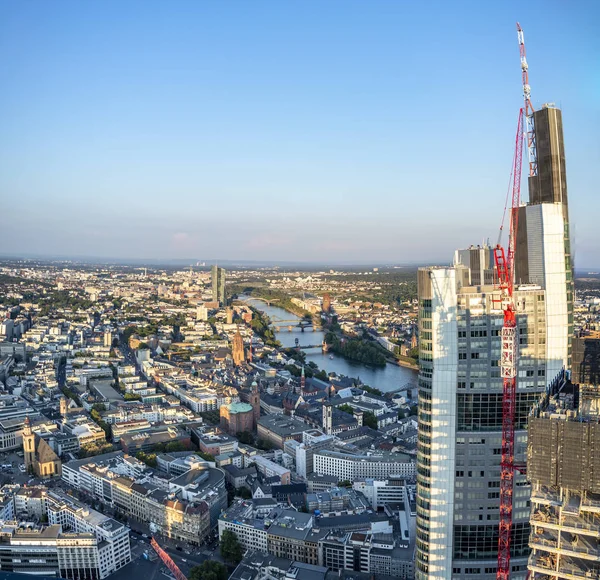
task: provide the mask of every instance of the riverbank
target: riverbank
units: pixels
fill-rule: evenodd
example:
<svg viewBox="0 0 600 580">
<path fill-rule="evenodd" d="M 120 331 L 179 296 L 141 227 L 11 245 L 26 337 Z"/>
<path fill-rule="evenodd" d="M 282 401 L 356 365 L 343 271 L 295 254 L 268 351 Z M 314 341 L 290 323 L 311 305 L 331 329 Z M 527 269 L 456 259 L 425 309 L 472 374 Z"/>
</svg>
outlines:
<svg viewBox="0 0 600 580">
<path fill-rule="evenodd" d="M 388 362 L 397 366 L 410 369 L 412 370 L 419 371 L 419 367 L 416 363 L 401 359 L 396 358 L 393 360 L 388 360 Z M 415 359 L 411 359 L 411 361 L 413 360 Z"/>
<path fill-rule="evenodd" d="M 307 366 L 312 364 L 328 373 L 359 379 L 363 385 L 368 385 L 385 393 L 399 391 L 407 385 L 416 383 L 417 377 L 415 370 L 395 364 L 388 364 L 382 367 L 378 367 L 355 361 L 334 353 L 324 353 L 321 348 L 303 349 L 306 355 L 305 361 Z M 298 339 L 300 347 L 307 344 L 320 344 L 325 337 L 326 332 L 322 329 L 307 329 L 303 331 L 298 327 L 286 328 L 275 330 L 275 337 L 281 344 L 283 348 L 296 348 L 296 339 Z M 290 317 L 288 313 L 275 302 L 270 305 L 262 301 L 258 301 L 250 297 L 248 301 L 241 297 L 248 305 L 274 319 Z"/>
<path fill-rule="evenodd" d="M 301 318 L 312 319 L 313 314 L 293 303 L 290 296 L 284 292 L 277 290 L 257 286 L 250 289 L 249 287 L 245 288 L 245 294 L 253 298 L 261 300 L 269 304 L 273 303 L 275 305 Z"/>
</svg>

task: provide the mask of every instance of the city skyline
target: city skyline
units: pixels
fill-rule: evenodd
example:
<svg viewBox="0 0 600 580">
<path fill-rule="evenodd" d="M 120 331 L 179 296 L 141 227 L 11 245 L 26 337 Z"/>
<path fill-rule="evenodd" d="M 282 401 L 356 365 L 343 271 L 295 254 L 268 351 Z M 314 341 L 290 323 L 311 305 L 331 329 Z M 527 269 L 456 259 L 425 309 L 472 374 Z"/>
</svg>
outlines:
<svg viewBox="0 0 600 580">
<path fill-rule="evenodd" d="M 594 162 L 598 157 L 598 77 L 590 74 L 599 46 L 591 26 L 598 8 L 593 2 L 578 2 L 579 11 L 533 4 L 486 7 L 463 2 L 458 9 L 435 2 L 421 8 L 382 1 L 365 7 L 357 3 L 303 4 L 237 3 L 234 10 L 206 3 L 181 3 L 177 14 L 163 3 L 88 5 L 61 1 L 51 6 L 36 4 L 2 9 L 5 89 L 0 99 L 7 120 L 0 153 L 2 198 L 19 202 L 21 219 L 5 222 L 3 254 L 172 260 L 178 258 L 311 263 L 447 263 L 446 249 L 496 239 L 509 171 L 514 127 L 522 96 L 514 20 L 519 19 L 525 30 L 534 106 L 553 100 L 564 110 L 574 261 L 577 268 L 597 268 L 594 219 L 600 209 L 593 187 Z"/>
</svg>

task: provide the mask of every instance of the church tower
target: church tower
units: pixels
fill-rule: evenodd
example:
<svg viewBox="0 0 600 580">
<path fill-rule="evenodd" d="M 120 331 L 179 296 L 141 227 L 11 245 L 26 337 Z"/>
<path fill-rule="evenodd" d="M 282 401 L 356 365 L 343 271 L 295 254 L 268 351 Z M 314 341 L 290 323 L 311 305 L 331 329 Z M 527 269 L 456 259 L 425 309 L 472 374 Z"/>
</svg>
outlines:
<svg viewBox="0 0 600 580">
<path fill-rule="evenodd" d="M 332 425 L 332 421 L 333 407 L 330 402 L 325 402 L 322 408 L 322 415 L 323 429 L 326 435 L 332 435 L 333 430 Z"/>
<path fill-rule="evenodd" d="M 257 382 L 253 380 L 251 388 L 250 403 L 253 409 L 253 425 L 256 429 L 260 418 L 260 396 Z"/>
<path fill-rule="evenodd" d="M 29 417 L 26 417 L 25 419 L 23 431 L 23 442 L 24 460 L 26 469 L 29 473 L 33 467 L 35 460 L 35 435 L 32 431 L 30 423 Z"/>
<path fill-rule="evenodd" d="M 65 419 L 68 413 L 68 402 L 66 397 L 61 397 L 60 402 L 60 415 Z"/>
</svg>

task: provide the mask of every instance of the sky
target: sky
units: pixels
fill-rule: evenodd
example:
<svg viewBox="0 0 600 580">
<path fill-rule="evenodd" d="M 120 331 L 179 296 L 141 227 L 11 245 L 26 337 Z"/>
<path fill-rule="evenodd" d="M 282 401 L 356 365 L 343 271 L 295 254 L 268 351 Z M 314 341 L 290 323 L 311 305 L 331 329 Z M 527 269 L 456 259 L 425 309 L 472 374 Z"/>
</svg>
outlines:
<svg viewBox="0 0 600 580">
<path fill-rule="evenodd" d="M 0 1 L 0 199 L 3 209 L 0 254 L 158 259 L 408 263 L 450 262 L 454 248 L 497 238 L 505 200 L 522 92 L 516 21 L 524 28 L 534 107 L 550 101 L 563 108 L 572 240 L 577 267 L 600 267 L 600 194 L 600 2 L 551 0 L 522 2 L 359 0 L 229 0 L 125 1 Z"/>
</svg>

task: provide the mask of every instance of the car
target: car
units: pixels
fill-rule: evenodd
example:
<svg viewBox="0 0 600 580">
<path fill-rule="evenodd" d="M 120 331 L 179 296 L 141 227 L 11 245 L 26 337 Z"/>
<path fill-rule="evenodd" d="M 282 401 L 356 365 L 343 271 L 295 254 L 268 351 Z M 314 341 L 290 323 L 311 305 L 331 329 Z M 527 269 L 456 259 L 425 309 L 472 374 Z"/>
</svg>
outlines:
<svg viewBox="0 0 600 580">
<path fill-rule="evenodd" d="M 185 563 L 187 563 L 187 559 L 183 558 L 181 558 L 181 561 Z"/>
<path fill-rule="evenodd" d="M 146 539 L 149 537 L 147 534 L 142 534 L 142 537 Z"/>
<path fill-rule="evenodd" d="M 182 547 L 181 546 L 177 546 L 175 547 L 177 551 L 183 551 Z"/>
</svg>

